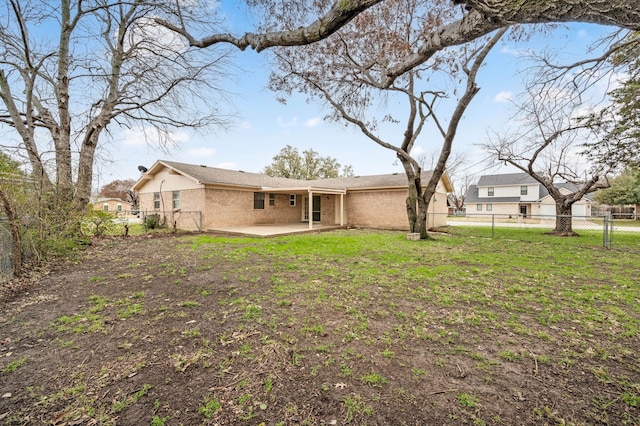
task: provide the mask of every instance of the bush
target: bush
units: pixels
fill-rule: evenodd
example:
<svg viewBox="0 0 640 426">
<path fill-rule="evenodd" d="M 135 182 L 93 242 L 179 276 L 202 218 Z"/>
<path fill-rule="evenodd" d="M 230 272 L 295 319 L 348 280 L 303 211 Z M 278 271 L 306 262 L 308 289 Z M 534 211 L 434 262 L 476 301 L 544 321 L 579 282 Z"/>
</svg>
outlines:
<svg viewBox="0 0 640 426">
<path fill-rule="evenodd" d="M 155 229 L 160 227 L 160 216 L 156 214 L 152 214 L 154 215 L 149 215 L 144 218 L 144 224 L 146 229 Z"/>
<path fill-rule="evenodd" d="M 114 222 L 115 216 L 111 213 L 99 210 L 89 210 L 82 221 L 82 233 L 85 235 L 91 235 L 99 237 L 109 233 L 113 233 L 114 229 L 116 226 Z"/>
</svg>

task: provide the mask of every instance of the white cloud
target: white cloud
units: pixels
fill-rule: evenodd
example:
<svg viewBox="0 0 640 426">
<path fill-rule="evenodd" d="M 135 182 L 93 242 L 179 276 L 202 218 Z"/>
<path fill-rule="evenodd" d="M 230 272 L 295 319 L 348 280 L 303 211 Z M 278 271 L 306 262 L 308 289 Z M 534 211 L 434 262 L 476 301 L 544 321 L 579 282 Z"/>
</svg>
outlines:
<svg viewBox="0 0 640 426">
<path fill-rule="evenodd" d="M 216 165 L 217 168 L 228 169 L 234 170 L 237 169 L 237 163 L 233 162 L 226 162 Z"/>
<path fill-rule="evenodd" d="M 423 147 L 419 146 L 421 145 L 417 145 L 413 147 L 411 154 L 414 158 L 421 155 L 424 155 L 426 152 Z"/>
<path fill-rule="evenodd" d="M 314 117 L 305 121 L 304 125 L 307 127 L 315 127 L 319 125 L 322 121 L 322 119 L 318 117 Z"/>
<path fill-rule="evenodd" d="M 138 146 L 145 146 L 147 143 L 145 135 L 142 130 L 126 129 L 123 131 L 124 137 L 124 142 L 123 140 L 124 145 L 133 147 Z"/>
<path fill-rule="evenodd" d="M 509 102 L 512 98 L 512 92 L 508 91 L 501 91 L 494 97 L 494 101 L 500 103 L 504 103 Z"/>
<path fill-rule="evenodd" d="M 293 117 L 290 121 L 285 121 L 282 117 L 278 116 L 277 119 L 278 127 L 283 128 L 296 127 L 297 125 L 297 117 Z"/>
<path fill-rule="evenodd" d="M 201 147 L 199 148 L 193 148 L 189 149 L 186 153 L 186 156 L 191 157 L 210 157 L 216 154 L 216 150 L 212 148 Z"/>
<path fill-rule="evenodd" d="M 135 129 L 124 129 L 123 134 L 124 139 L 123 142 L 124 146 L 133 147 L 149 146 L 154 147 L 165 147 L 173 143 L 183 143 L 189 140 L 189 135 L 184 132 L 168 132 L 150 128 L 137 128 Z"/>
<path fill-rule="evenodd" d="M 507 54 L 515 56 L 523 56 L 525 52 L 518 49 L 515 49 L 511 47 L 507 46 L 503 46 L 501 50 L 501 52 Z"/>
</svg>

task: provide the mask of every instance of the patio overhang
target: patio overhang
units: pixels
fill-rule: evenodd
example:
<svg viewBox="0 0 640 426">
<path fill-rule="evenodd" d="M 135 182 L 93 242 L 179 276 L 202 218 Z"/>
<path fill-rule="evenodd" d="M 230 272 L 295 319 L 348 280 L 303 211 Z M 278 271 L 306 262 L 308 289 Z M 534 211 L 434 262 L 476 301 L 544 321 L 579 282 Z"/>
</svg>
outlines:
<svg viewBox="0 0 640 426">
<path fill-rule="evenodd" d="M 299 195 L 304 194 L 308 194 L 308 211 L 310 212 L 308 226 L 309 231 L 313 229 L 313 220 L 311 217 L 311 213 L 313 209 L 312 201 L 314 194 L 333 195 L 339 195 L 339 214 L 340 220 L 339 222 L 340 226 L 344 226 L 344 221 L 345 213 L 344 215 L 345 206 L 344 197 L 346 193 L 346 189 L 338 188 L 340 189 L 333 188 L 311 187 L 296 187 L 280 188 L 262 187 L 262 191 L 268 193 L 274 193 L 297 194 Z"/>
</svg>

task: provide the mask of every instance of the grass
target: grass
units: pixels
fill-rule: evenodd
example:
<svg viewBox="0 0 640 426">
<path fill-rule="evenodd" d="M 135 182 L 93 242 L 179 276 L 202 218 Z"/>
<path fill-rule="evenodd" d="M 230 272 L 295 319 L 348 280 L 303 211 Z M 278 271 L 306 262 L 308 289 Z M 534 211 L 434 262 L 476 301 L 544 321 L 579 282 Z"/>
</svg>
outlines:
<svg viewBox="0 0 640 426">
<path fill-rule="evenodd" d="M 15 372 L 19 368 L 24 365 L 27 360 L 27 357 L 22 357 L 18 359 L 8 363 L 2 367 L 1 371 L 6 374 L 7 373 Z"/>
<path fill-rule="evenodd" d="M 639 256 L 634 250 L 640 238 L 615 240 L 630 251 L 603 250 L 600 234 L 584 232 L 577 238 L 557 238 L 533 229 L 501 229 L 499 238 L 484 238 L 485 229 L 456 227 L 451 235 L 437 237 L 432 241 L 407 241 L 403 232 L 344 231 L 260 239 L 200 235 L 176 237 L 175 257 L 163 253 L 161 261 L 135 264 L 130 269 L 156 278 L 146 281 L 113 279 L 128 272 L 95 272 L 92 289 L 109 287 L 108 297 L 93 294 L 80 297 L 78 310 L 60 313 L 46 332 L 56 334 L 56 349 L 65 352 L 60 357 L 92 347 L 82 339 L 99 330 L 106 349 L 114 338 L 119 358 L 108 360 L 100 353 L 101 367 L 111 369 L 111 374 L 87 371 L 87 379 L 78 381 L 87 389 L 94 385 L 89 376 L 116 383 L 134 372 L 141 379 L 147 365 L 165 369 L 162 383 L 146 389 L 137 387 L 126 394 L 95 388 L 90 395 L 109 395 L 108 413 L 125 414 L 133 404 L 160 396 L 167 409 L 148 411 L 147 422 L 158 425 L 194 413 L 185 423 L 217 422 L 231 424 L 244 421 L 318 424 L 308 408 L 330 401 L 339 423 L 384 424 L 392 418 L 402 420 L 441 415 L 433 424 L 502 424 L 516 423 L 514 415 L 531 416 L 519 423 L 592 423 L 596 417 L 610 424 L 637 424 L 640 401 L 640 369 L 637 362 L 640 315 Z M 562 388 L 553 400 L 553 410 L 531 396 Z M 27 369 L 5 363 L 2 371 L 20 373 Z M 175 389 L 193 390 L 185 400 Z M 495 409 L 494 401 L 517 401 Z M 72 400 L 68 392 L 56 398 Z M 87 357 L 78 353 L 77 365 Z"/>
</svg>

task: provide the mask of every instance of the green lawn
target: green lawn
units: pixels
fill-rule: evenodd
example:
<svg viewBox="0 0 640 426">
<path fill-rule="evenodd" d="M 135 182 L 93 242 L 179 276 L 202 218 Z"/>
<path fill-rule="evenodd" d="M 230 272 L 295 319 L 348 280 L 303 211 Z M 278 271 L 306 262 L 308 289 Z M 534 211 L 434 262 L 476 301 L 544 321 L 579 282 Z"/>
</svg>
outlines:
<svg viewBox="0 0 640 426">
<path fill-rule="evenodd" d="M 640 424 L 640 253 L 636 238 L 619 242 L 626 250 L 604 250 L 598 232 L 571 238 L 552 237 L 539 230 L 504 229 L 500 238 L 485 238 L 486 228 L 452 228 L 453 235 L 439 234 L 429 241 L 408 241 L 402 232 L 350 230 L 271 238 L 226 237 L 207 234 L 97 240 L 81 259 L 44 278 L 38 288 L 52 290 L 1 324 L 14 348 L 0 365 L 6 391 L 14 396 L 0 400 L 0 413 L 11 413 L 4 421 L 8 424 L 24 424 L 26 419 L 96 420 L 99 424 L 449 424 L 453 425 Z"/>
</svg>

